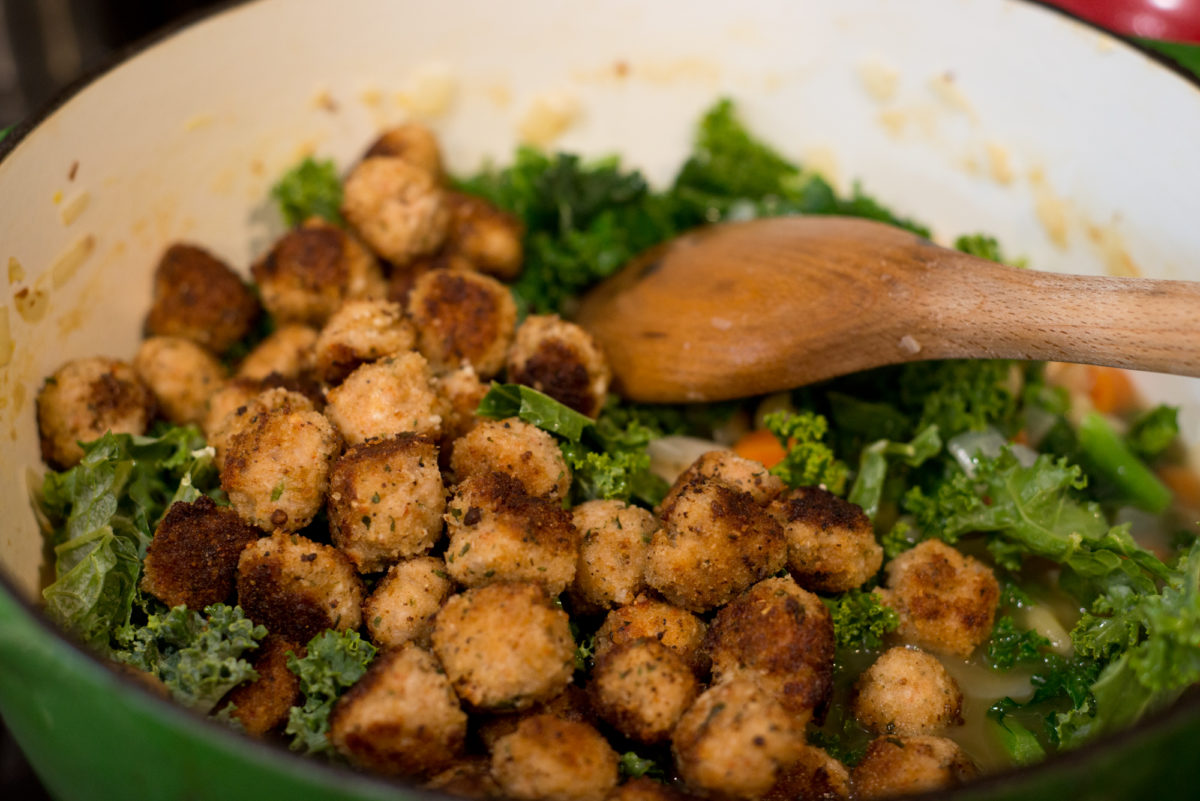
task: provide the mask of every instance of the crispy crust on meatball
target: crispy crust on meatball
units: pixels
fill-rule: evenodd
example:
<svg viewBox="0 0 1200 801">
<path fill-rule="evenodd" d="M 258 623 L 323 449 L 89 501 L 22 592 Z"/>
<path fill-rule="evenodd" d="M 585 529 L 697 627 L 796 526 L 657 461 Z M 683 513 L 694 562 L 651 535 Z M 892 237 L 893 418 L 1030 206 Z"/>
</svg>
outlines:
<svg viewBox="0 0 1200 801">
<path fill-rule="evenodd" d="M 240 722 L 247 734 L 257 737 L 263 736 L 279 728 L 287 721 L 290 708 L 300 701 L 299 677 L 287 667 L 289 654 L 299 654 L 301 650 L 299 646 L 281 637 L 271 634 L 263 640 L 252 667 L 258 674 L 258 678 L 236 688 L 227 695 L 224 701 L 233 707 L 229 713 Z"/>
<path fill-rule="evenodd" d="M 479 273 L 454 270 L 431 270 L 417 279 L 408 298 L 408 312 L 418 331 L 418 348 L 436 372 L 443 372 L 459 368 L 464 361 L 472 365 L 481 378 L 488 379 L 501 371 L 516 325 L 516 306 L 509 289 L 491 277 Z"/>
<path fill-rule="evenodd" d="M 459 192 L 447 191 L 444 196 L 450 216 L 449 230 L 446 247 L 466 260 L 476 269 L 502 280 L 512 281 L 520 274 L 523 257 L 522 239 L 524 232 L 523 224 L 517 217 L 498 208 L 483 198 Z"/>
<path fill-rule="evenodd" d="M 374 141 L 364 154 L 363 159 L 383 156 L 399 158 L 427 172 L 435 181 L 440 182 L 443 176 L 442 162 L 439 144 L 433 132 L 425 126 L 418 123 L 410 122 L 386 130 Z"/>
<path fill-rule="evenodd" d="M 202 496 L 192 503 L 177 502 L 172 505 L 157 526 L 143 562 L 142 589 L 171 607 L 182 605 L 194 610 L 201 610 L 208 605 L 227 601 L 233 593 L 238 560 L 243 549 L 262 535 L 261 531 L 245 522 L 229 507 L 218 507 L 210 497 Z"/>
<path fill-rule="evenodd" d="M 507 374 L 510 381 L 530 386 L 554 398 L 572 409 L 594 418 L 604 407 L 612 372 L 602 351 L 592 336 L 576 324 L 561 320 L 557 315 L 530 315 L 521 323 L 507 357 Z"/>
<path fill-rule="evenodd" d="M 262 386 L 260 382 L 246 386 L 248 397 L 243 398 L 241 379 L 235 379 L 231 384 L 235 389 L 221 391 L 214 396 L 211 412 L 206 422 L 207 443 L 215 449 L 215 464 L 221 469 L 230 443 L 235 435 L 258 423 L 261 418 L 273 411 L 289 412 L 313 411 L 313 405 L 307 396 L 282 387 L 274 387 L 249 393 L 251 386 Z M 232 405 L 231 410 L 218 421 L 214 422 L 216 415 Z"/>
<path fill-rule="evenodd" d="M 499 583 L 465 591 L 450 598 L 435 617 L 432 645 L 459 697 L 476 709 L 509 711 L 525 709 L 538 702 L 553 698 L 565 689 L 573 672 L 575 647 L 566 613 L 555 607 L 541 586 L 524 583 Z"/>
<path fill-rule="evenodd" d="M 859 587 L 878 573 L 883 561 L 883 550 L 876 540 L 872 524 L 861 507 L 842 499 L 819 487 L 802 487 L 787 492 L 773 502 L 768 509 L 782 527 L 788 542 L 788 569 L 800 585 L 815 591 L 838 593 Z"/>
<path fill-rule="evenodd" d="M 406 432 L 425 434 L 437 439 L 442 427 L 441 401 L 434 389 L 432 375 L 424 358 L 417 352 L 409 352 L 358 367 L 338 386 L 328 392 L 326 414 L 349 444 L 356 444 L 374 437 L 387 437 Z"/>
<path fill-rule="evenodd" d="M 904 642 L 939 653 L 967 656 L 991 634 L 1000 588 L 991 569 L 977 560 L 938 540 L 928 540 L 894 558 L 886 567 L 887 587 L 878 591 L 884 603 L 896 610 L 901 621 L 896 633 Z"/>
<path fill-rule="evenodd" d="M 556 499 L 565 497 L 572 481 L 571 472 L 555 439 L 547 432 L 516 417 L 502 420 L 482 420 L 461 438 L 454 442 L 450 468 L 456 480 L 460 482 L 472 476 L 495 472 L 502 472 L 520 481 L 529 494 Z"/>
<path fill-rule="evenodd" d="M 883 736 L 871 742 L 863 759 L 851 774 L 855 797 L 867 800 L 902 796 L 957 786 L 975 777 L 978 772 L 975 766 L 953 741 L 945 738 L 929 736 L 913 736 L 909 737 Z"/>
<path fill-rule="evenodd" d="M 492 774 L 507 796 L 524 801 L 602 801 L 616 785 L 618 777 L 618 756 L 601 734 L 587 723 L 563 720 L 552 715 L 536 715 L 523 720 L 514 732 L 497 740 L 492 750 Z"/>
<path fill-rule="evenodd" d="M 383 300 L 355 300 L 346 302 L 331 316 L 317 338 L 314 349 L 317 372 L 321 380 L 329 384 L 337 384 L 361 364 L 413 349 L 416 341 L 415 329 L 405 317 L 403 309 L 399 304 Z"/>
<path fill-rule="evenodd" d="M 455 588 L 445 572 L 445 564 L 441 558 L 425 556 L 399 562 L 391 567 L 363 604 L 363 617 L 372 642 L 382 647 L 396 647 L 411 641 L 423 646 L 428 646 L 433 625 L 433 617 Z"/>
<path fill-rule="evenodd" d="M 794 801 L 799 798 L 805 801 L 844 801 L 851 797 L 850 773 L 844 765 L 819 748 L 805 745 L 796 761 L 783 768 L 776 783 L 763 797 L 764 801 Z"/>
<path fill-rule="evenodd" d="M 918 650 L 896 646 L 885 652 L 861 674 L 855 686 L 851 702 L 853 714 L 864 727 L 876 734 L 901 734 L 905 735 L 932 734 L 948 727 L 963 724 L 961 715 L 963 696 L 956 682 L 937 658 Z"/>
<path fill-rule="evenodd" d="M 238 602 L 251 620 L 266 627 L 271 632 L 298 643 L 307 643 L 324 629 L 352 630 L 360 627 L 363 591 L 361 582 L 351 563 L 336 548 L 316 543 L 300 535 L 280 531 L 246 546 L 239 559 L 237 574 Z"/>
<path fill-rule="evenodd" d="M 155 271 L 152 304 L 145 323 L 146 335 L 183 337 L 219 354 L 246 336 L 252 329 L 260 313 L 259 303 L 254 294 L 227 265 L 199 247 L 181 243 L 170 246 L 163 255 Z"/>
<path fill-rule="evenodd" d="M 342 214 L 359 235 L 375 252 L 394 265 L 403 266 L 416 257 L 433 253 L 443 244 L 448 230 L 450 218 L 442 190 L 429 172 L 405 159 L 392 156 L 373 156 L 363 160 L 351 171 L 343 186 Z"/>
<path fill-rule="evenodd" d="M 503 798 L 503 793 L 491 775 L 490 757 L 474 756 L 459 759 L 431 778 L 423 785 L 426 789 L 438 791 L 451 795 L 481 801 L 497 800 Z"/>
<path fill-rule="evenodd" d="M 397 649 L 381 653 L 361 679 L 337 702 L 330 717 L 329 740 L 337 750 L 355 765 L 388 775 L 426 776 L 445 768 L 461 750 L 466 735 L 467 719 L 451 686 L 432 654 L 412 643 Z"/>
<path fill-rule="evenodd" d="M 305 378 L 313 371 L 315 364 L 314 348 L 318 337 L 317 330 L 307 325 L 294 323 L 282 325 L 254 347 L 238 365 L 237 377 L 264 380 L 273 375 L 285 378 Z"/>
<path fill-rule="evenodd" d="M 476 717 L 477 735 L 480 742 L 489 751 L 498 739 L 513 732 L 524 719 L 537 715 L 548 714 L 566 720 L 587 722 L 593 719 L 587 693 L 584 689 L 574 684 L 569 684 L 563 691 L 550 700 L 537 703 L 525 710 L 516 713 L 502 712 Z"/>
<path fill-rule="evenodd" d="M 439 377 L 436 381 L 437 392 L 443 403 L 444 416 L 443 423 L 443 442 L 448 446 L 442 450 L 452 450 L 454 442 L 468 432 L 477 422 L 476 411 L 480 403 L 489 390 L 488 385 L 481 381 L 470 364 Z"/>
<path fill-rule="evenodd" d="M 660 509 L 669 510 L 680 491 L 696 478 L 714 480 L 748 493 L 759 504 L 768 504 L 787 487 L 781 479 L 773 475 L 759 462 L 741 457 L 729 450 L 713 450 L 703 454 L 678 476 L 671 488 L 660 504 Z"/>
<path fill-rule="evenodd" d="M 328 513 L 332 540 L 356 565 L 361 572 L 377 572 L 402 558 L 421 554 L 431 549 L 441 535 L 445 498 L 436 445 L 427 437 L 410 432 L 386 439 L 374 439 L 351 447 L 333 464 L 328 500 Z"/>
<path fill-rule="evenodd" d="M 580 552 L 571 597 L 582 609 L 601 610 L 632 603 L 644 586 L 644 576 L 647 550 L 652 536 L 659 526 L 659 521 L 647 510 L 616 500 L 601 500 L 597 499 L 575 506 L 572 511 L 573 522 L 581 537 Z"/>
<path fill-rule="evenodd" d="M 709 660 L 702 648 L 708 626 L 698 617 L 690 612 L 660 600 L 642 595 L 631 604 L 610 611 L 595 635 L 595 654 L 598 659 L 609 649 L 617 645 L 642 638 L 653 638 L 672 650 L 700 676 L 708 672 Z"/>
<path fill-rule="evenodd" d="M 607 801 L 684 801 L 689 797 L 673 786 L 653 779 L 642 777 L 627 780 L 613 791 L 608 797 Z"/>
<path fill-rule="evenodd" d="M 225 368 L 209 351 L 190 340 L 178 337 L 152 337 L 141 342 L 133 363 L 134 370 L 155 396 L 160 413 L 169 421 L 178 425 L 201 422 L 206 416 L 209 398 L 222 386 L 226 378 Z"/>
<path fill-rule="evenodd" d="M 84 455 L 78 442 L 90 442 L 110 431 L 114 433 L 144 434 L 154 414 L 154 396 L 128 363 L 104 357 L 91 357 L 69 361 L 58 368 L 44 383 L 37 396 L 36 407 L 42 457 L 50 466 L 61 470 L 74 466 Z"/>
<path fill-rule="evenodd" d="M 612 647 L 596 660 L 588 690 L 594 713 L 626 737 L 646 743 L 667 741 L 681 716 L 691 705 L 698 693 L 698 683 L 689 666 L 674 652 L 653 638 L 644 638 Z"/>
<path fill-rule="evenodd" d="M 209 398 L 208 409 L 202 424 L 202 428 L 210 445 L 217 446 L 213 439 L 224 423 L 243 407 L 248 407 L 259 394 L 274 389 L 280 389 L 295 393 L 309 402 L 305 408 L 310 408 L 320 411 L 324 401 L 323 397 L 315 385 L 299 380 L 283 378 L 275 373 L 264 379 L 256 379 L 236 377 L 227 381 Z"/>
</svg>

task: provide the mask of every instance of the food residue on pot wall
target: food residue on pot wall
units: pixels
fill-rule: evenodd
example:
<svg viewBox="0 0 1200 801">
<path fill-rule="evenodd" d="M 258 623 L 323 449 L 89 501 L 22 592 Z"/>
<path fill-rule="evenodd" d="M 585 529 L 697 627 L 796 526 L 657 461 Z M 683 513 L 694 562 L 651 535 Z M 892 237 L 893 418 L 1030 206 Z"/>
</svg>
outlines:
<svg viewBox="0 0 1200 801">
<path fill-rule="evenodd" d="M 541 147 L 547 147 L 567 131 L 578 120 L 580 113 L 579 100 L 574 96 L 564 92 L 543 93 L 534 98 L 518 125 L 519 138 L 524 142 Z"/>
</svg>

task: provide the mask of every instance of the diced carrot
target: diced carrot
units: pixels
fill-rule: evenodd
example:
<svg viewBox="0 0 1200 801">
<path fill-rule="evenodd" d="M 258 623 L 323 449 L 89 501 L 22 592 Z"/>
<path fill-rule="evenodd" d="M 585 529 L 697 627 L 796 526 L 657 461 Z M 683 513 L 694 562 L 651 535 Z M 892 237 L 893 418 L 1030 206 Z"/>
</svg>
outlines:
<svg viewBox="0 0 1200 801">
<path fill-rule="evenodd" d="M 1200 474 L 1190 467 L 1179 465 L 1164 465 L 1157 470 L 1158 476 L 1171 490 L 1181 504 L 1193 510 L 1200 510 Z"/>
<path fill-rule="evenodd" d="M 1089 395 L 1095 410 L 1105 414 L 1120 414 L 1132 410 L 1137 404 L 1137 393 L 1125 370 L 1117 368 L 1088 365 L 1089 380 Z"/>
<path fill-rule="evenodd" d="M 785 455 L 785 450 L 776 437 L 770 431 L 763 429 L 757 429 L 746 434 L 738 440 L 733 447 L 734 452 L 739 456 L 757 461 L 769 468 L 781 461 Z"/>
<path fill-rule="evenodd" d="M 1012 437 L 1012 442 L 1016 444 L 1028 445 L 1029 443 L 1028 433 L 1026 429 L 1022 428 Z"/>
</svg>

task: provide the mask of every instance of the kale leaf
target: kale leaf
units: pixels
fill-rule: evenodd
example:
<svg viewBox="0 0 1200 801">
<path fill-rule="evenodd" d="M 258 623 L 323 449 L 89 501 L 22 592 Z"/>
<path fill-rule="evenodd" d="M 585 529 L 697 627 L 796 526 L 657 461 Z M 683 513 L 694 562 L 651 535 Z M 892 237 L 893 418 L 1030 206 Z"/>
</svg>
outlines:
<svg viewBox="0 0 1200 801">
<path fill-rule="evenodd" d="M 270 190 L 285 223 L 291 228 L 314 216 L 338 225 L 344 225 L 340 210 L 342 199 L 342 188 L 336 167 L 332 160 L 318 161 L 308 156 L 303 161 L 287 171 Z"/>
<path fill-rule="evenodd" d="M 989 235 L 980 233 L 958 236 L 954 243 L 954 248 L 962 252 L 1000 263 L 1018 267 L 1026 267 L 1026 259 L 1018 259 L 1012 260 L 1007 257 L 996 239 Z"/>
<path fill-rule="evenodd" d="M 768 414 L 764 417 L 763 426 L 773 433 L 786 450 L 785 458 L 770 469 L 771 473 L 779 477 L 791 487 L 823 485 L 830 493 L 843 495 L 849 471 L 846 465 L 835 457 L 833 450 L 824 441 L 829 425 L 824 416 L 810 412 L 794 412 L 780 411 Z"/>
<path fill-rule="evenodd" d="M 357 632 L 327 630 L 312 639 L 307 645 L 305 657 L 298 659 L 294 653 L 288 655 L 288 668 L 299 677 L 304 703 L 290 709 L 285 733 L 293 737 L 289 747 L 295 751 L 301 751 L 308 755 L 333 752 L 327 738 L 330 714 L 337 699 L 363 676 L 377 653 L 376 647 L 360 637 Z"/>
<path fill-rule="evenodd" d="M 858 472 L 847 498 L 852 503 L 859 505 L 871 520 L 875 519 L 888 475 L 889 459 L 915 468 L 941 452 L 942 444 L 936 424 L 923 428 L 910 442 L 896 442 L 884 439 L 875 442 L 862 449 Z"/>
<path fill-rule="evenodd" d="M 877 650 L 882 646 L 884 637 L 899 626 L 899 618 L 895 610 L 883 604 L 876 593 L 855 589 L 832 598 L 823 599 L 831 614 L 838 648 L 853 650 Z"/>
<path fill-rule="evenodd" d="M 1175 441 L 1179 434 L 1178 415 L 1178 407 L 1166 405 L 1159 405 L 1139 415 L 1132 424 L 1126 436 L 1126 445 L 1142 459 L 1151 460 L 1159 456 Z"/>
</svg>

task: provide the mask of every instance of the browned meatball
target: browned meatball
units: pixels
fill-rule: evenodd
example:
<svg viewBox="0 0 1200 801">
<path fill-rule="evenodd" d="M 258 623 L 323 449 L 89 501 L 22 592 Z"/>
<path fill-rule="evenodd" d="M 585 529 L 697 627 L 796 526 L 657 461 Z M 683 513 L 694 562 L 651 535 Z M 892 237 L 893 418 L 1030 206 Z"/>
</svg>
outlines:
<svg viewBox="0 0 1200 801">
<path fill-rule="evenodd" d="M 992 570 L 982 563 L 937 540 L 928 540 L 894 558 L 886 567 L 887 589 L 878 590 L 884 602 L 896 610 L 901 621 L 896 633 L 903 641 L 935 652 L 967 656 L 991 634 L 1000 589 Z"/>
<path fill-rule="evenodd" d="M 612 647 L 596 659 L 588 689 L 595 714 L 627 737 L 645 743 L 661 742 L 667 740 L 679 719 L 698 694 L 698 683 L 689 666 L 673 651 L 653 638 L 644 638 Z"/>
<path fill-rule="evenodd" d="M 332 540 L 356 565 L 361 572 L 378 572 L 399 559 L 427 552 L 435 543 L 442 533 L 442 515 L 445 508 L 445 492 L 438 464 L 437 448 L 430 438 L 407 432 L 388 439 L 372 440 L 353 446 L 335 462 L 331 473 L 328 510 Z"/>
<path fill-rule="evenodd" d="M 573 523 L 581 536 L 581 546 L 571 597 L 581 609 L 600 610 L 632 603 L 644 586 L 646 554 L 652 536 L 659 526 L 659 521 L 647 510 L 615 500 L 591 500 L 577 506 L 572 510 Z"/>
<path fill-rule="evenodd" d="M 433 377 L 425 360 L 418 352 L 407 352 L 358 367 L 339 385 L 328 392 L 326 414 L 348 443 L 356 444 L 375 437 L 387 437 L 406 432 L 425 434 L 436 439 L 441 434 L 442 418 L 442 402 L 434 390 Z"/>
<path fill-rule="evenodd" d="M 534 704 L 527 709 L 516 713 L 499 711 L 494 714 L 477 716 L 475 720 L 479 740 L 486 749 L 490 750 L 498 739 L 515 731 L 522 721 L 536 715 L 549 714 L 564 720 L 581 721 L 594 721 L 586 691 L 577 685 L 572 683 L 552 699 Z"/>
<path fill-rule="evenodd" d="M 757 503 L 768 504 L 787 487 L 781 479 L 773 475 L 759 462 L 741 457 L 729 450 L 712 450 L 703 454 L 677 477 L 671 489 L 659 506 L 665 510 L 670 508 L 679 492 L 697 477 L 717 481 L 750 494 Z"/>
<path fill-rule="evenodd" d="M 436 774 L 423 785 L 426 789 L 438 791 L 449 795 L 482 801 L 498 800 L 503 798 L 503 793 L 491 775 L 490 757 L 482 756 L 460 758 L 444 770 Z"/>
<path fill-rule="evenodd" d="M 238 602 L 250 619 L 276 634 L 298 643 L 306 643 L 325 629 L 352 630 L 361 626 L 362 585 L 351 563 L 336 548 L 314 542 L 300 535 L 280 531 L 258 540 L 246 547 L 239 558 L 237 577 Z"/>
<path fill-rule="evenodd" d="M 178 337 L 155 336 L 142 342 L 135 357 L 133 365 L 137 374 L 153 393 L 160 413 L 169 421 L 178 425 L 203 422 L 207 413 L 209 399 L 226 381 L 225 369 L 212 353 L 190 340 Z"/>
<path fill-rule="evenodd" d="M 877 734 L 932 734 L 947 727 L 962 724 L 961 716 L 963 697 L 955 680 L 935 657 L 915 649 L 896 647 L 885 652 L 860 676 L 855 686 L 852 702 L 853 714 L 864 727 Z"/>
<path fill-rule="evenodd" d="M 363 604 L 363 617 L 373 643 L 381 647 L 396 647 L 411 641 L 423 646 L 429 645 L 434 616 L 455 588 L 445 571 L 445 564 L 441 558 L 425 556 L 399 562 L 391 567 Z"/>
<path fill-rule="evenodd" d="M 339 383 L 361 364 L 410 350 L 414 347 L 416 340 L 415 330 L 399 304 L 383 300 L 356 300 L 346 302 L 329 319 L 316 340 L 314 351 L 318 375 L 327 384 Z"/>
<path fill-rule="evenodd" d="M 488 385 L 481 381 L 470 364 L 439 377 L 436 382 L 437 393 L 443 402 L 444 415 L 443 424 L 443 441 L 451 450 L 453 442 L 467 433 L 477 423 L 476 410 L 489 389 Z"/>
<path fill-rule="evenodd" d="M 228 266 L 201 248 L 185 244 L 175 244 L 167 249 L 156 268 L 154 279 L 153 301 L 145 323 L 146 335 L 176 336 L 188 339 L 218 354 L 227 350 L 251 331 L 260 313 L 259 303 L 254 294 Z"/>
<path fill-rule="evenodd" d="M 354 764 L 378 773 L 417 776 L 429 775 L 448 766 L 462 748 L 466 733 L 467 719 L 449 682 L 432 655 L 413 643 L 381 653 L 365 674 L 337 703 L 330 717 L 329 740 L 337 750 Z"/>
<path fill-rule="evenodd" d="M 449 213 L 444 200 L 444 193 L 429 172 L 405 159 L 392 156 L 374 156 L 365 159 L 352 169 L 343 186 L 342 214 L 358 234 L 375 252 L 394 265 L 403 266 L 415 258 L 435 252 L 444 242 L 449 226 Z"/>
<path fill-rule="evenodd" d="M 70 361 L 60 367 L 46 380 L 38 394 L 36 404 L 42 458 L 55 469 L 65 469 L 74 466 L 84 455 L 78 442 L 90 442 L 110 431 L 114 433 L 143 434 L 154 414 L 154 396 L 128 363 L 104 357 L 92 357 Z"/>
<path fill-rule="evenodd" d="M 604 406 L 612 372 L 597 342 L 579 326 L 562 320 L 556 315 L 529 315 L 517 330 L 514 342 L 507 356 L 507 374 L 510 381 L 530 386 L 554 398 L 570 408 L 595 418 Z"/>
<path fill-rule="evenodd" d="M 640 595 L 632 604 L 619 607 L 609 612 L 595 636 L 595 654 L 598 659 L 611 647 L 642 638 L 653 638 L 673 651 L 698 674 L 706 674 L 709 662 L 702 648 L 707 629 L 706 624 L 694 614 L 663 601 Z"/>
<path fill-rule="evenodd" d="M 629 779 L 614 790 L 608 797 L 608 801 L 684 801 L 689 797 L 673 786 L 653 779 L 643 777 Z"/>
<path fill-rule="evenodd" d="M 258 395 L 271 389 L 281 389 L 303 397 L 309 403 L 306 407 L 320 411 L 324 398 L 314 385 L 301 380 L 287 379 L 276 374 L 263 379 L 236 377 L 227 381 L 209 398 L 208 407 L 202 426 L 209 444 L 218 447 L 215 438 L 221 431 L 227 440 L 232 431 L 222 429 L 223 425 L 234 417 L 240 408 L 251 406 Z"/>
<path fill-rule="evenodd" d="M 314 348 L 318 337 L 317 330 L 307 325 L 293 323 L 280 326 L 257 345 L 240 363 L 237 370 L 237 377 L 264 380 L 273 375 L 285 378 L 303 378 L 313 371 L 315 364 Z"/>
<path fill-rule="evenodd" d="M 806 801 L 844 801 L 851 796 L 850 774 L 845 766 L 822 750 L 811 746 L 805 746 L 796 760 L 781 770 L 777 782 L 763 797 L 764 801 L 795 801 L 799 799 Z"/>
<path fill-rule="evenodd" d="M 781 528 L 749 494 L 715 481 L 697 478 L 681 489 L 669 511 L 664 512 L 664 527 L 653 535 L 648 552 L 646 572 L 646 582 L 672 603 L 697 612 L 717 607 L 757 581 L 779 571 L 784 566 L 787 554 L 786 543 Z"/>
<path fill-rule="evenodd" d="M 344 230 L 319 218 L 313 218 L 283 236 L 268 253 L 252 266 L 252 273 L 258 285 L 264 306 L 279 324 L 296 323 L 321 327 L 346 299 L 384 298 L 387 285 L 377 260 L 356 240 Z"/>
<path fill-rule="evenodd" d="M 227 601 L 233 593 L 236 569 L 241 552 L 246 545 L 257 540 L 263 532 L 246 523 L 230 508 L 217 506 L 211 498 L 202 496 L 192 503 L 177 502 L 172 505 L 157 526 L 143 562 L 142 589 L 172 607 L 183 605 L 194 610 L 201 610 L 208 605 Z"/>
<path fill-rule="evenodd" d="M 902 796 L 957 786 L 975 777 L 978 771 L 971 761 L 952 740 L 929 736 L 914 736 L 910 737 L 882 736 L 871 742 L 862 761 L 853 770 L 851 776 L 855 797 L 867 800 Z"/>
<path fill-rule="evenodd" d="M 408 298 L 408 312 L 418 331 L 418 347 L 435 371 L 443 372 L 459 368 L 463 362 L 469 363 L 481 378 L 487 379 L 501 371 L 516 325 L 516 306 L 508 288 L 494 279 L 478 273 L 453 270 L 433 270 L 418 278 Z"/>
<path fill-rule="evenodd" d="M 747 676 L 775 695 L 784 708 L 802 722 L 806 722 L 814 710 L 828 699 L 832 689 L 833 663 L 836 645 L 832 619 L 826 607 L 817 596 L 801 588 L 789 577 L 766 579 L 732 601 L 717 613 L 708 631 L 706 647 L 711 656 L 714 680 L 720 681 L 736 676 Z"/>
<path fill-rule="evenodd" d="M 800 585 L 815 591 L 839 593 L 858 587 L 876 575 L 883 563 L 883 550 L 876 540 L 872 524 L 861 507 L 842 499 L 819 487 L 804 487 L 789 491 L 775 500 L 769 510 L 783 528 L 788 544 L 788 568 Z"/>
<path fill-rule="evenodd" d="M 425 171 L 436 181 L 440 182 L 443 176 L 442 162 L 439 144 L 434 134 L 425 126 L 418 123 L 409 122 L 384 131 L 372 144 L 363 156 L 364 159 L 383 156 L 400 158 L 412 165 Z"/>
<path fill-rule="evenodd" d="M 450 214 L 450 225 L 446 247 L 466 260 L 477 270 L 507 281 L 514 280 L 520 273 L 523 257 L 522 239 L 524 232 L 523 225 L 517 217 L 496 207 L 483 198 L 463 193 L 448 191 L 445 195 L 445 201 Z"/>
<path fill-rule="evenodd" d="M 601 734 L 587 723 L 563 720 L 551 715 L 536 715 L 522 721 L 514 732 L 497 740 L 492 749 L 492 774 L 506 795 L 522 801 L 603 801 L 616 785 L 618 776 L 618 756 Z"/>
<path fill-rule="evenodd" d="M 460 482 L 472 476 L 495 472 L 502 472 L 520 481 L 529 494 L 556 499 L 565 497 L 572 481 L 571 472 L 554 437 L 542 429 L 515 417 L 502 420 L 482 420 L 453 445 L 451 469 L 456 480 Z"/>
<path fill-rule="evenodd" d="M 275 411 L 288 413 L 314 410 L 313 404 L 306 395 L 281 387 L 262 388 L 264 382 L 243 383 L 243 379 L 235 379 L 229 386 L 214 395 L 205 428 L 208 444 L 216 450 L 215 462 L 219 469 L 223 468 L 228 447 L 234 436 L 257 424 L 266 414 Z M 226 409 L 230 409 L 219 420 L 216 416 Z"/>
<path fill-rule="evenodd" d="M 241 723 L 246 733 L 259 738 L 279 728 L 287 721 L 291 707 L 300 702 L 300 690 L 299 677 L 288 668 L 289 653 L 299 655 L 300 647 L 284 638 L 271 634 L 264 639 L 254 660 L 253 667 L 258 674 L 258 678 L 231 691 L 224 700 L 231 708 L 230 714 Z"/>
</svg>

